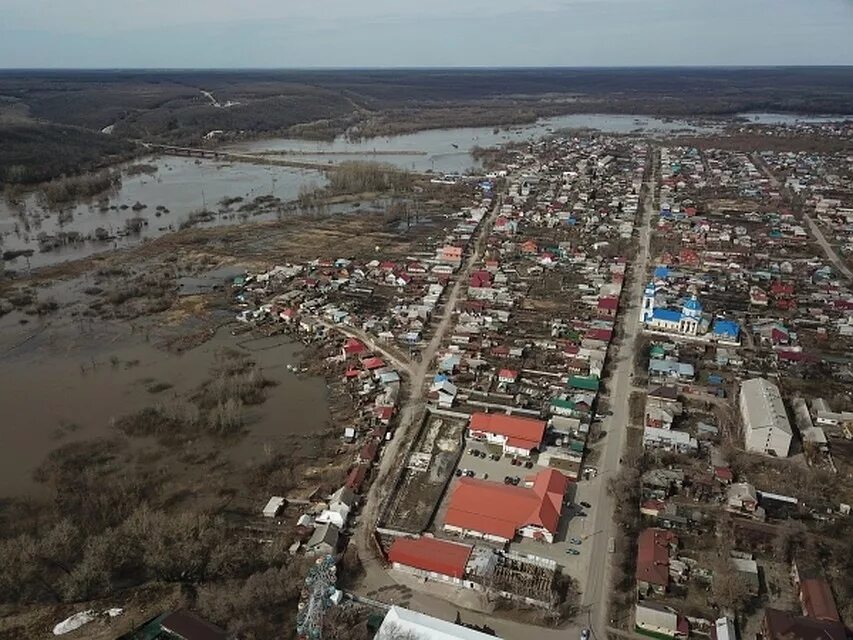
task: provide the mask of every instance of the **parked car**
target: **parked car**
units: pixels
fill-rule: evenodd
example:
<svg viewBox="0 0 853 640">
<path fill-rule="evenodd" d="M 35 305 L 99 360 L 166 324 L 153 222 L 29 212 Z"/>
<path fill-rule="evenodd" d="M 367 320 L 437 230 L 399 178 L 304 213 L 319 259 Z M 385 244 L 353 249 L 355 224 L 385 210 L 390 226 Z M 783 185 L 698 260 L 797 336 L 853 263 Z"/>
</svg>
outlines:
<svg viewBox="0 0 853 640">
<path fill-rule="evenodd" d="M 504 480 L 504 484 L 512 484 L 512 477 L 508 476 L 505 476 Z"/>
<path fill-rule="evenodd" d="M 575 555 L 575 556 L 580 555 L 580 552 L 576 549 L 572 548 L 569 548 L 566 550 L 566 554 Z"/>
<path fill-rule="evenodd" d="M 467 470 L 466 475 L 468 477 L 473 477 L 475 476 L 475 472 L 472 470 Z"/>
<path fill-rule="evenodd" d="M 517 486 L 520 482 L 520 477 L 517 476 L 512 478 L 512 484 Z"/>
<path fill-rule="evenodd" d="M 494 461 L 499 461 L 501 456 L 499 455 L 501 454 L 491 454 L 490 459 Z"/>
<path fill-rule="evenodd" d="M 533 467 L 534 466 L 532 461 L 527 461 L 524 463 L 524 467 L 528 469 L 532 469 Z"/>
<path fill-rule="evenodd" d="M 589 502 L 583 501 L 582 500 L 579 504 L 583 507 L 588 509 L 592 507 L 592 506 Z"/>
<path fill-rule="evenodd" d="M 457 468 L 455 472 L 455 476 L 457 477 L 461 477 L 463 475 L 463 471 L 461 469 Z"/>
<path fill-rule="evenodd" d="M 587 628 L 585 628 L 581 631 L 580 640 L 589 640 L 590 634 L 590 630 Z"/>
<path fill-rule="evenodd" d="M 582 544 L 582 540 L 581 539 L 576 537 L 572 537 L 569 541 L 571 544 L 578 545 Z"/>
<path fill-rule="evenodd" d="M 580 511 L 578 511 L 576 515 L 578 517 L 585 517 L 587 516 L 586 512 Z"/>
</svg>

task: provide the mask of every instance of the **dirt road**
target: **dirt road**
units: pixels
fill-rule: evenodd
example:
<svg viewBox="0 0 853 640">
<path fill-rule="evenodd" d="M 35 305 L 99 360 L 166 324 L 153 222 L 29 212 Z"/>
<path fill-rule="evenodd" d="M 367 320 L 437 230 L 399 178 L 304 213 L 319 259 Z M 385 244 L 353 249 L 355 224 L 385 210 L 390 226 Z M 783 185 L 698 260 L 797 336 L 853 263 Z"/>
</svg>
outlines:
<svg viewBox="0 0 853 640">
<path fill-rule="evenodd" d="M 838 255 L 832 246 L 826 239 L 819 227 L 808 214 L 803 213 L 803 217 L 808 227 L 814 238 L 823 251 L 826 256 L 836 268 L 849 282 L 853 282 L 853 273 Z M 783 184 L 773 173 L 761 157 L 757 154 L 751 154 L 750 158 L 755 165 L 767 176 L 773 186 L 779 189 L 785 199 L 790 201 L 789 193 L 786 192 Z"/>
<path fill-rule="evenodd" d="M 618 472 L 627 437 L 627 426 L 630 418 L 629 403 L 630 393 L 633 386 L 631 377 L 636 339 L 640 332 L 639 307 L 648 269 L 651 216 L 654 209 L 654 193 L 657 171 L 657 155 L 652 156 L 652 167 L 646 183 L 646 192 L 639 225 L 639 249 L 633 264 L 633 276 L 630 287 L 621 294 L 628 299 L 620 318 L 626 331 L 611 364 L 613 368 L 608 390 L 612 414 L 603 421 L 602 429 L 607 433 L 604 449 L 599 460 L 599 474 L 591 483 L 594 497 L 592 504 L 593 531 L 603 531 L 602 535 L 594 536 L 588 549 L 591 554 L 589 573 L 582 599 L 582 606 L 587 612 L 587 620 L 595 638 L 602 640 L 606 635 L 611 565 L 608 548 L 609 540 L 614 534 L 614 501 L 607 491 L 607 481 Z"/>
<path fill-rule="evenodd" d="M 365 498 L 359 526 L 353 539 L 369 581 L 380 585 L 388 581 L 384 567 L 377 557 L 377 551 L 372 540 L 372 533 L 387 491 L 387 484 L 393 476 L 393 472 L 399 468 L 401 452 L 409 445 L 412 433 L 422 416 L 426 402 L 426 384 L 433 367 L 432 362 L 448 331 L 452 327 L 453 313 L 463 285 L 467 280 L 474 266 L 481 257 L 489 234 L 502 204 L 500 198 L 491 211 L 482 221 L 473 247 L 449 292 L 432 337 L 422 352 L 420 361 L 412 363 L 401 363 L 402 373 L 407 374 L 407 393 L 401 405 L 399 424 L 394 438 L 386 444 L 377 469 L 377 475 Z M 371 338 L 351 333 L 366 341 L 372 347 L 376 346 Z M 376 348 L 396 364 L 397 358 L 393 358 L 387 351 Z"/>
</svg>

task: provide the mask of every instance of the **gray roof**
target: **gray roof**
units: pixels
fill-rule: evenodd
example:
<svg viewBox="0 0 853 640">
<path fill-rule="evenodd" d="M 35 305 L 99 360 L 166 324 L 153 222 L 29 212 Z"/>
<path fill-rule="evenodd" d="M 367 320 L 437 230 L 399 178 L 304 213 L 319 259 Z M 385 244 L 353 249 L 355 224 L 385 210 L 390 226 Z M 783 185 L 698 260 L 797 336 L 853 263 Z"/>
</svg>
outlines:
<svg viewBox="0 0 853 640">
<path fill-rule="evenodd" d="M 754 378 L 743 382 L 741 386 L 741 398 L 745 413 L 744 417 L 750 429 L 774 428 L 793 436 L 793 432 L 778 387 L 764 378 Z"/>
</svg>

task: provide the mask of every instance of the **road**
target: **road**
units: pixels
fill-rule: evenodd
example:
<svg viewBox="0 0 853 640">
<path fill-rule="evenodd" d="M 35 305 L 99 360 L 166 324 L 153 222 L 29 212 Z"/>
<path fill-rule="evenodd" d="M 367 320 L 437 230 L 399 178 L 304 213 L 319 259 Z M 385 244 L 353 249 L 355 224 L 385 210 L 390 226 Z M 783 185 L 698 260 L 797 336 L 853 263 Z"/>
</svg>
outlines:
<svg viewBox="0 0 853 640">
<path fill-rule="evenodd" d="M 853 273 L 844 263 L 827 240 L 818 226 L 808 214 L 804 214 L 804 218 L 811 232 L 829 260 L 830 260 L 839 272 L 843 274 L 848 281 L 853 281 Z"/>
<path fill-rule="evenodd" d="M 425 408 L 426 400 L 426 384 L 433 367 L 433 359 L 452 325 L 454 310 L 463 286 L 467 281 L 474 266 L 482 257 L 490 231 L 498 215 L 502 201 L 498 199 L 491 212 L 484 217 L 473 245 L 448 294 L 431 339 L 422 351 L 420 361 L 405 364 L 402 371 L 408 375 L 406 382 L 407 393 L 401 407 L 399 422 L 394 438 L 386 444 L 377 467 L 376 477 L 365 498 L 358 528 L 354 540 L 361 561 L 369 580 L 381 584 L 381 576 L 369 574 L 379 572 L 387 579 L 384 567 L 377 557 L 372 535 L 379 511 L 387 491 L 387 484 L 392 478 L 400 463 L 401 448 L 408 446 L 413 431 L 417 426 Z M 393 361 L 397 361 L 387 351 L 376 348 Z M 375 348 L 375 342 L 368 338 L 366 342 Z"/>
<path fill-rule="evenodd" d="M 646 196 L 644 200 L 638 229 L 639 247 L 633 266 L 633 277 L 629 288 L 622 293 L 628 303 L 623 307 L 621 319 L 624 326 L 624 336 L 613 358 L 611 378 L 608 387 L 609 403 L 612 414 L 603 421 L 602 428 L 607 433 L 598 465 L 599 474 L 590 484 L 594 496 L 592 513 L 593 525 L 590 530 L 603 533 L 591 537 L 590 545 L 583 549 L 591 554 L 588 577 L 582 597 L 582 608 L 587 611 L 589 624 L 595 639 L 603 640 L 606 636 L 611 567 L 608 546 L 609 540 L 614 534 L 614 501 L 607 491 L 607 481 L 618 473 L 626 441 L 630 414 L 629 401 L 632 388 L 632 373 L 636 340 L 640 332 L 639 309 L 649 264 L 649 248 L 657 169 L 657 157 L 652 150 L 651 169 L 646 182 Z"/>
</svg>

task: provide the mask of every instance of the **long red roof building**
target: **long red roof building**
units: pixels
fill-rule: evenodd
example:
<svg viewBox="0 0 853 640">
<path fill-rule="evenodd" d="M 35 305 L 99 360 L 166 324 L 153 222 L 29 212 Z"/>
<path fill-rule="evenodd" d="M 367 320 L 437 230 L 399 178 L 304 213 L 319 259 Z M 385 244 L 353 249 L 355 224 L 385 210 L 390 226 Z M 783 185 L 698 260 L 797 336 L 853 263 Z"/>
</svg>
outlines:
<svg viewBox="0 0 853 640">
<path fill-rule="evenodd" d="M 460 579 L 464 577 L 466 567 L 472 551 L 472 546 L 428 537 L 414 538 L 396 538 L 388 551 L 388 558 L 389 562 Z"/>
<path fill-rule="evenodd" d="M 470 478 L 460 478 L 451 496 L 445 519 L 445 527 L 507 540 L 513 539 L 519 530 L 529 527 L 533 537 L 547 539 L 557 532 L 565 494 L 570 480 L 556 469 L 546 469 L 534 476 L 532 487 L 523 487 Z"/>
</svg>

